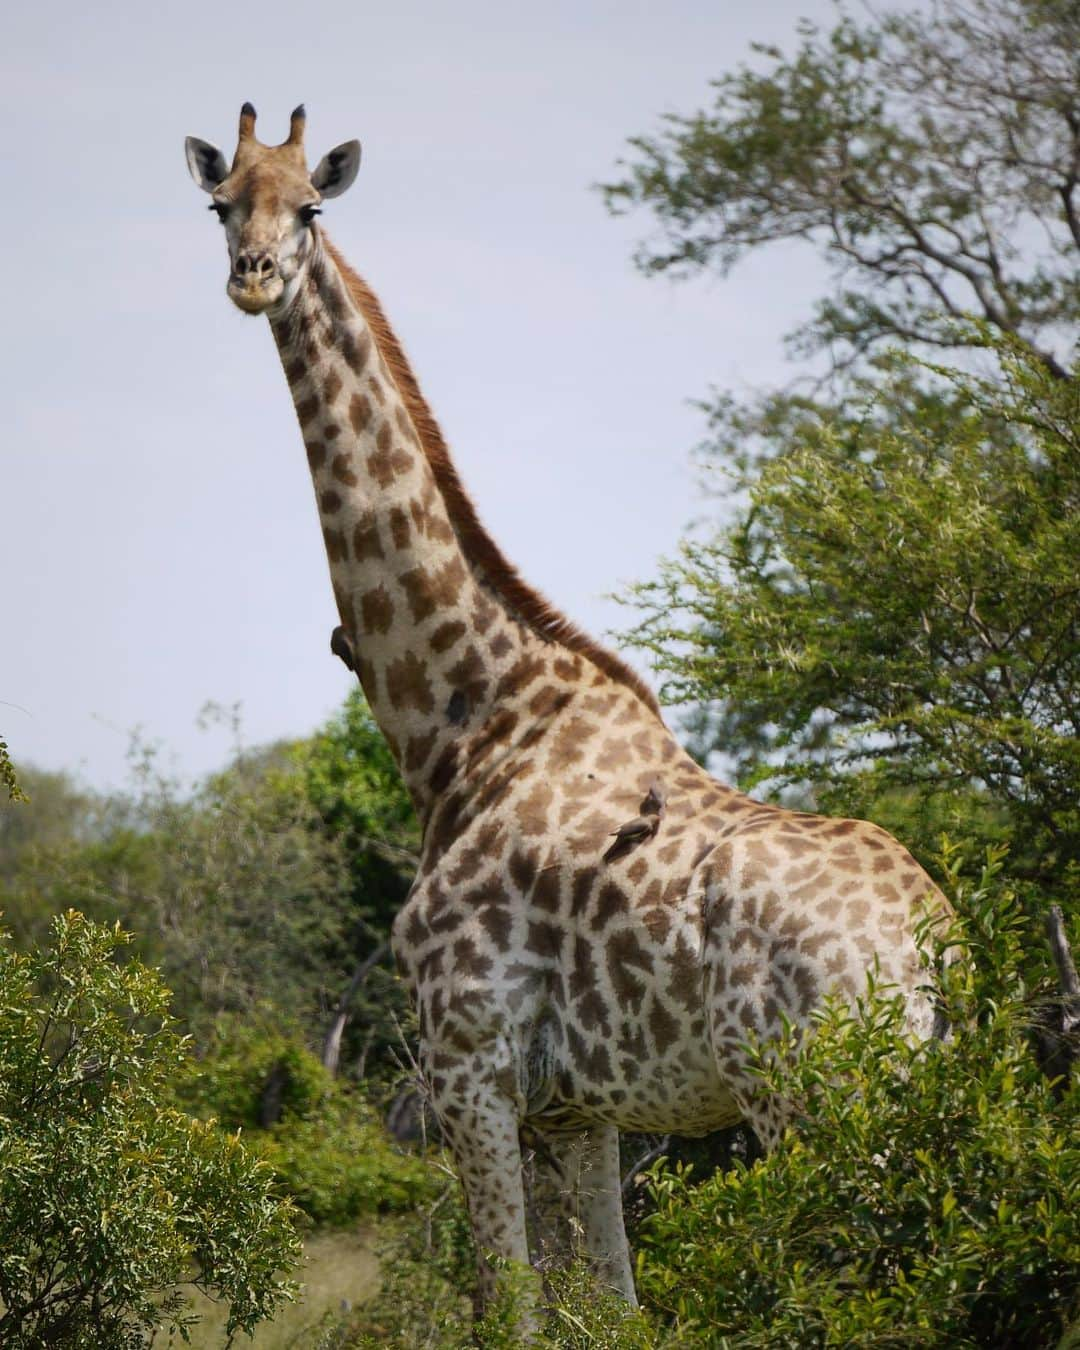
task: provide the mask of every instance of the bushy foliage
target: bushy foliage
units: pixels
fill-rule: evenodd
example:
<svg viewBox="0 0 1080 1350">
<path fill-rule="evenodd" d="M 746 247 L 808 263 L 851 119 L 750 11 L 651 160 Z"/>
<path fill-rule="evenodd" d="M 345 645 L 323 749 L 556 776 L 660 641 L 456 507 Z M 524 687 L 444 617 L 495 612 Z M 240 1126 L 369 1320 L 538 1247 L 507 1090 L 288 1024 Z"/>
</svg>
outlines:
<svg viewBox="0 0 1080 1350">
<path fill-rule="evenodd" d="M 406 1221 L 386 1228 L 378 1251 L 383 1278 L 377 1296 L 349 1319 L 342 1345 L 352 1347 L 391 1346 L 406 1350 L 425 1347 L 441 1350 L 468 1346 L 472 1323 L 472 1303 L 470 1294 L 475 1282 L 475 1259 L 464 1201 L 458 1181 L 440 1160 L 430 1159 L 428 1165 L 439 1184 L 433 1196 Z"/>
<path fill-rule="evenodd" d="M 169 1107 L 167 1083 L 182 1063 L 184 1048 L 168 1017 L 168 994 L 157 974 L 135 961 L 117 962 L 128 935 L 70 912 L 53 920 L 51 946 L 18 955 L 6 937 L 0 947 L 0 1310 L 0 1341 L 12 1350 L 135 1347 L 157 1326 L 183 1326 L 186 1317 L 183 1285 L 191 1282 L 229 1303 L 229 1330 L 248 1329 L 271 1314 L 289 1290 L 282 1277 L 299 1256 L 291 1206 L 274 1193 L 271 1172 L 231 1136 Z"/>
<path fill-rule="evenodd" d="M 285 1115 L 302 1119 L 318 1110 L 333 1084 L 317 1058 L 305 1047 L 298 1026 L 284 1031 L 280 1014 L 269 1003 L 250 1016 L 219 1014 L 208 1028 L 197 1056 L 188 1060 L 173 1085 L 177 1100 L 185 1109 L 204 1117 L 213 1116 L 225 1129 L 246 1131 L 267 1126 Z"/>
<path fill-rule="evenodd" d="M 360 689 L 352 690 L 341 709 L 313 737 L 298 746 L 295 755 L 306 797 L 319 817 L 321 832 L 343 853 L 347 871 L 344 880 L 355 964 L 387 942 L 393 920 L 406 896 L 418 864 L 419 827 L 407 792 L 386 742 L 375 723 Z M 348 1046 L 343 1062 L 385 1092 L 399 1076 L 398 1060 L 403 1028 L 412 1027 L 411 1011 L 402 985 L 385 960 L 375 966 L 350 997 Z"/>
<path fill-rule="evenodd" d="M 435 1180 L 421 1160 L 396 1152 L 376 1116 L 356 1102 L 335 1097 L 325 1103 L 318 1114 L 302 1119 L 287 1119 L 262 1135 L 249 1140 L 249 1148 L 269 1164 L 288 1196 L 318 1225 L 342 1226 L 381 1214 L 409 1211 L 429 1197 Z"/>
<path fill-rule="evenodd" d="M 138 799 L 140 846 L 150 870 L 132 901 L 143 908 L 143 923 L 158 941 L 161 964 L 177 995 L 178 1009 L 197 1033 L 220 1012 L 254 1013 L 270 1000 L 290 1009 L 314 1034 L 329 988 L 335 991 L 349 966 L 349 916 L 343 900 L 346 867 L 342 850 L 319 827 L 319 819 L 291 765 L 291 747 L 269 747 L 257 754 L 244 753 L 226 770 L 207 779 L 190 798 L 183 796 L 166 780 L 150 772 L 144 779 Z"/>
<path fill-rule="evenodd" d="M 52 916 L 71 906 L 101 921 L 119 921 L 136 932 L 135 945 L 141 959 L 161 967 L 174 996 L 174 1011 L 196 1035 L 221 1010 L 251 1012 L 272 993 L 315 1029 L 328 986 L 336 992 L 349 967 L 348 915 L 342 902 L 346 873 L 341 848 L 327 835 L 282 747 L 271 747 L 257 754 L 248 753 L 189 793 L 159 769 L 157 755 L 148 751 L 138 756 L 132 792 L 104 796 L 82 791 L 55 775 L 30 775 L 36 798 L 25 806 L 0 809 L 0 896 L 20 946 L 39 941 Z"/>
<path fill-rule="evenodd" d="M 297 1035 L 281 1032 L 276 1015 L 264 1023 L 232 1017 L 218 1018 L 202 1057 L 187 1064 L 173 1086 L 183 1108 L 216 1120 L 224 1130 L 243 1129 L 248 1151 L 267 1162 L 284 1192 L 316 1224 L 341 1226 L 377 1214 L 409 1209 L 429 1198 L 437 1180 L 420 1159 L 397 1152 L 370 1106 L 359 1093 L 331 1077 Z M 267 1120 L 268 1097 L 272 1098 L 271 1120 Z"/>
<path fill-rule="evenodd" d="M 957 935 L 964 959 L 951 967 L 944 988 L 952 1025 L 948 1040 L 914 1044 L 904 1035 L 902 1006 L 888 989 L 871 989 L 855 1009 L 836 1003 L 821 1015 L 808 1041 L 758 1049 L 758 1067 L 764 1086 L 797 1104 L 798 1122 L 769 1158 L 698 1183 L 687 1171 L 660 1171 L 655 1179 L 658 1209 L 644 1224 L 638 1282 L 649 1304 L 668 1313 L 676 1344 L 742 1347 L 891 1346 L 1008 1347 L 1056 1345 L 1066 1324 L 1080 1312 L 1080 1146 L 1076 1131 L 1080 1084 L 1058 1097 L 1040 1074 L 1025 1038 L 1033 992 L 1024 973 L 1031 963 L 1020 942 L 1025 923 L 1015 897 L 997 874 L 1001 860 L 991 856 L 976 888 L 954 890 L 965 922 Z"/>
<path fill-rule="evenodd" d="M 67 775 L 25 771 L 33 801 L 18 806 L 0 803 L 0 900 L 18 944 L 26 947 L 46 935 L 51 917 L 71 906 L 101 921 L 119 921 L 134 930 L 139 957 L 162 968 L 174 994 L 174 1011 L 200 1041 L 222 1011 L 265 1017 L 268 1006 L 279 1008 L 283 1027 L 300 1029 L 309 1046 L 320 1045 L 362 959 L 381 949 L 384 957 L 348 1001 L 349 1027 L 341 1057 L 342 1068 L 392 1079 L 400 1025 L 408 1022 L 407 1002 L 385 959 L 385 939 L 415 864 L 416 824 L 397 770 L 359 694 L 309 740 L 251 751 L 239 745 L 231 765 L 188 791 L 160 769 L 161 757 L 152 747 L 134 746 L 132 787 L 127 793 L 99 794 L 76 785 Z"/>
</svg>

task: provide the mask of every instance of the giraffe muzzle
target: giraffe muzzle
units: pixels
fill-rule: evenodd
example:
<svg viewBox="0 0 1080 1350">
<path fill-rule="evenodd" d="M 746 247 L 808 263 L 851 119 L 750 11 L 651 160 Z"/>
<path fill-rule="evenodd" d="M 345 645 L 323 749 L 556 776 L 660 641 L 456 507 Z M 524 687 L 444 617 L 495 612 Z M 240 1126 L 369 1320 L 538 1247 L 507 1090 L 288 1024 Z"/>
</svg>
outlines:
<svg viewBox="0 0 1080 1350">
<path fill-rule="evenodd" d="M 230 298 L 242 311 L 252 314 L 260 314 L 280 299 L 284 288 L 284 283 L 275 259 L 268 251 L 243 251 L 237 257 L 227 285 L 227 292 Z"/>
</svg>

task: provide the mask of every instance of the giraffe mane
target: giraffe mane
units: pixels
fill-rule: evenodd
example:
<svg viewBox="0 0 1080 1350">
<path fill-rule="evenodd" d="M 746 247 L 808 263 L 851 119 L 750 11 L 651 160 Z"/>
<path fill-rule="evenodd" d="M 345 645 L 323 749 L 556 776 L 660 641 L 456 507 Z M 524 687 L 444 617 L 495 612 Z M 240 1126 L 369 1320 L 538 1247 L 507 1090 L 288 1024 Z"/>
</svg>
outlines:
<svg viewBox="0 0 1080 1350">
<path fill-rule="evenodd" d="M 321 240 L 369 327 L 403 399 L 446 506 L 453 527 L 467 557 L 517 617 L 541 637 L 582 655 L 601 671 L 632 690 L 659 718 L 658 699 L 642 678 L 623 659 L 590 637 L 523 579 L 482 524 L 475 507 L 463 485 L 441 431 L 425 399 L 403 349 L 374 292 L 348 264 L 322 230 Z"/>
</svg>

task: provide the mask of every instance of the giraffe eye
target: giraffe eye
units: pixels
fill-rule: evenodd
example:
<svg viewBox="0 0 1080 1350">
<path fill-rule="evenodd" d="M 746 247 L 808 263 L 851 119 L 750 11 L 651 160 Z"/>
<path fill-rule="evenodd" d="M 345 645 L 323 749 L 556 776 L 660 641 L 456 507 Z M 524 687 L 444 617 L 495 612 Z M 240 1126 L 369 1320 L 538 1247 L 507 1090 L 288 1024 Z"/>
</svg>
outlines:
<svg viewBox="0 0 1080 1350">
<path fill-rule="evenodd" d="M 224 225 L 228 212 L 228 208 L 224 204 L 217 202 L 212 202 L 208 209 L 216 213 L 220 223 Z"/>
<path fill-rule="evenodd" d="M 313 204 L 303 205 L 299 210 L 299 216 L 301 221 L 305 226 L 311 224 L 316 216 L 322 213 L 321 208 Z"/>
</svg>

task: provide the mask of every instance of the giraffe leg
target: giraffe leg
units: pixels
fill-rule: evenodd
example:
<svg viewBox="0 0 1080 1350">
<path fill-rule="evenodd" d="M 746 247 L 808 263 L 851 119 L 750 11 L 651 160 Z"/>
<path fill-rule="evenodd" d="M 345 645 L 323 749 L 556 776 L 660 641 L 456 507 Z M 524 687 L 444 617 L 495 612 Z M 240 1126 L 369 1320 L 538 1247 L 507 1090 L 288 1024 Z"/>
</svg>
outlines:
<svg viewBox="0 0 1080 1350">
<path fill-rule="evenodd" d="M 578 1203 L 581 1135 L 547 1137 L 530 1131 L 522 1136 L 533 1151 L 525 1172 L 527 1217 L 530 1249 L 534 1266 L 543 1273 L 566 1265 L 579 1254 L 581 1230 Z"/>
<path fill-rule="evenodd" d="M 617 1130 L 612 1126 L 599 1126 L 581 1134 L 545 1140 L 537 1152 L 532 1192 L 535 1247 L 539 1265 L 563 1264 L 579 1253 L 585 1256 L 599 1280 L 635 1306 L 637 1302 L 623 1218 Z"/>
<path fill-rule="evenodd" d="M 497 1292 L 500 1262 L 508 1261 L 527 1269 L 529 1264 L 517 1109 L 494 1085 L 473 1083 L 465 1103 L 453 1103 L 450 1110 L 436 1099 L 433 1104 L 453 1154 L 464 1191 L 476 1253 L 478 1276 L 475 1310 L 479 1319 Z M 522 1332 L 534 1328 L 540 1293 L 538 1280 L 534 1292 L 525 1294 L 526 1307 L 522 1311 Z"/>
<path fill-rule="evenodd" d="M 583 1151 L 580 1185 L 580 1212 L 585 1234 L 585 1244 L 591 1260 L 603 1283 L 625 1298 L 632 1306 L 637 1306 L 629 1246 L 625 1230 L 622 1200 L 618 1132 L 613 1125 L 596 1126 L 588 1133 Z"/>
</svg>

